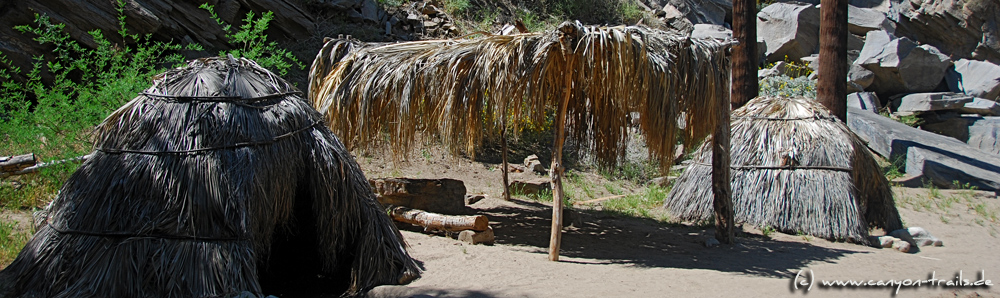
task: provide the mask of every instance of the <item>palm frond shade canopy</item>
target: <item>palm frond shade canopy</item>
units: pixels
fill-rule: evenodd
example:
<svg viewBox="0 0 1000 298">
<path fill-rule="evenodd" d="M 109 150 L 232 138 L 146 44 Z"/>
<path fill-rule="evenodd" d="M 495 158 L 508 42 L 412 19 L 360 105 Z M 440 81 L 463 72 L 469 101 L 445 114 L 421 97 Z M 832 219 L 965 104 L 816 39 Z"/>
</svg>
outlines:
<svg viewBox="0 0 1000 298">
<path fill-rule="evenodd" d="M 396 158 L 405 156 L 418 133 L 439 137 L 453 153 L 465 152 L 471 155 L 485 136 L 507 128 L 516 129 L 526 123 L 544 123 L 547 109 L 555 110 L 555 140 L 551 170 L 554 203 L 549 258 L 557 261 L 561 234 L 562 186 L 562 149 L 567 131 L 595 151 L 598 162 L 610 165 L 618 163 L 625 153 L 629 113 L 637 112 L 651 154 L 664 168 L 670 164 L 679 124 L 685 123 L 684 141 L 689 144 L 709 134 L 728 118 L 729 106 L 729 62 L 727 51 L 732 42 L 709 39 L 702 40 L 637 26 L 597 27 L 567 22 L 552 31 L 505 36 L 488 36 L 464 40 L 438 40 L 391 44 L 368 44 L 342 39 L 329 40 L 318 54 L 311 69 L 309 97 L 317 109 L 326 116 L 332 130 L 343 138 L 348 149 L 374 149 L 388 145 Z"/>
<path fill-rule="evenodd" d="M 315 58 L 311 71 L 309 98 L 350 150 L 390 147 L 395 156 L 404 156 L 418 133 L 439 136 L 452 151 L 472 154 L 485 135 L 498 132 L 500 115 L 507 113 L 512 130 L 529 122 L 545 122 L 546 110 L 558 108 L 565 87 L 572 93 L 566 111 L 568 132 L 580 140 L 588 140 L 602 162 L 613 164 L 624 154 L 624 141 L 628 136 L 628 113 L 637 112 L 653 155 L 665 162 L 672 157 L 679 122 L 686 124 L 684 139 L 694 142 L 709 134 L 715 125 L 719 99 L 728 97 L 729 41 L 695 39 L 643 27 L 596 27 L 565 23 L 556 30 L 518 35 L 493 35 L 470 39 L 422 41 L 390 44 L 369 44 L 347 39 L 330 39 Z M 567 75 L 571 76 L 571 87 L 565 84 Z"/>
<path fill-rule="evenodd" d="M 39 230 L 9 267 L 0 273 L 0 296 L 29 297 L 223 297 L 247 292 L 260 296 L 307 284 L 316 293 L 359 295 L 378 285 L 403 283 L 420 275 L 416 264 L 406 251 L 402 237 L 376 200 L 363 174 L 337 138 L 322 124 L 321 117 L 293 86 L 249 60 L 228 58 L 194 59 L 188 66 L 162 73 L 147 90 L 110 115 L 96 130 L 95 152 L 65 183 Z"/>
</svg>

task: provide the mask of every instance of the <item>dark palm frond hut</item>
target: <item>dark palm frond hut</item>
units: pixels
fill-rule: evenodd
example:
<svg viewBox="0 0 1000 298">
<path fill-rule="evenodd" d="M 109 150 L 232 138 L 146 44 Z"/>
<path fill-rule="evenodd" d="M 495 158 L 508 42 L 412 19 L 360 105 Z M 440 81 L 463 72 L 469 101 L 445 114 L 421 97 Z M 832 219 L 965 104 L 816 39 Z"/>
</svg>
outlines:
<svg viewBox="0 0 1000 298">
<path fill-rule="evenodd" d="M 375 198 L 361 170 L 337 138 L 326 128 L 319 115 L 293 86 L 249 60 L 228 58 L 195 59 L 186 66 L 156 76 L 153 86 L 110 115 L 96 130 L 95 151 L 64 185 L 39 230 L 8 268 L 0 273 L 0 281 L 9 282 L 8 297 L 222 297 L 243 294 L 328 294 L 359 295 L 378 285 L 405 283 L 420 275 L 416 262 L 406 252 L 404 240 Z"/>
<path fill-rule="evenodd" d="M 554 206 L 550 260 L 557 260 L 561 219 L 561 154 L 566 131 L 584 146 L 594 151 L 599 162 L 613 166 L 624 156 L 629 124 L 627 120 L 631 112 L 637 112 L 653 158 L 668 167 L 676 142 L 679 123 L 687 124 L 683 139 L 689 144 L 710 134 L 729 111 L 729 62 L 727 51 L 732 42 L 710 39 L 697 39 L 637 26 L 599 27 L 567 22 L 552 31 L 513 35 L 488 35 L 470 39 L 424 41 L 392 44 L 368 45 L 341 39 L 329 40 L 313 62 L 309 96 L 318 110 L 325 114 L 332 130 L 342 137 L 349 150 L 391 147 L 394 157 L 402 157 L 410 149 L 417 134 L 436 136 L 454 153 L 464 152 L 471 155 L 484 137 L 498 132 L 503 124 L 514 131 L 526 123 L 546 123 L 546 111 L 555 111 L 555 140 L 551 170 Z"/>
<path fill-rule="evenodd" d="M 902 228 L 890 185 L 863 142 L 818 102 L 808 98 L 758 97 L 733 112 L 731 128 L 732 191 L 736 222 L 746 223 L 762 228 L 770 227 L 780 231 L 798 232 L 834 240 L 843 240 L 867 244 L 869 240 L 869 229 L 878 227 L 888 231 Z M 676 182 L 665 202 L 665 209 L 684 220 L 708 220 L 712 215 L 712 190 L 710 183 L 711 146 L 703 145 L 693 155 L 692 162 Z"/>
</svg>

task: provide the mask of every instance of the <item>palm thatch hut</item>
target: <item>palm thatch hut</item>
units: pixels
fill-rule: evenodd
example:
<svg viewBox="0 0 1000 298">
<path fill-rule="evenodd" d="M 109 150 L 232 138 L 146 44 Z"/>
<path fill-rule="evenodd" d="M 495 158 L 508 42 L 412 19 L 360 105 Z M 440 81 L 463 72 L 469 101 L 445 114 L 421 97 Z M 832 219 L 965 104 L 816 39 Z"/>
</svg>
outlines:
<svg viewBox="0 0 1000 298">
<path fill-rule="evenodd" d="M 809 98 L 757 97 L 733 112 L 732 131 L 732 190 L 736 221 L 760 227 L 795 233 L 799 232 L 833 240 L 843 240 L 867 244 L 870 229 L 879 227 L 889 232 L 903 227 L 893 200 L 893 194 L 888 182 L 863 142 L 818 102 Z M 676 182 L 665 201 L 665 208 L 682 219 L 698 221 L 709 220 L 712 216 L 712 188 L 708 185 L 712 155 L 708 145 L 703 145 L 693 155 L 692 161 Z"/>
<path fill-rule="evenodd" d="M 358 165 L 296 89 L 250 60 L 227 58 L 200 59 L 156 77 L 152 86 L 109 116 L 97 129 L 95 149 L 91 156 L 65 183 L 38 231 L 0 278 L 10 286 L 8 297 L 218 297 L 252 294 L 326 294 L 361 295 L 376 285 L 405 283 L 419 276 L 418 266 L 406 251 L 404 240 L 375 197 Z"/>
<path fill-rule="evenodd" d="M 711 133 L 729 111 L 729 61 L 726 53 L 732 42 L 709 39 L 697 39 L 637 26 L 598 27 L 566 22 L 553 31 L 512 35 L 489 35 L 468 39 L 423 41 L 391 44 L 365 44 L 347 39 L 330 39 L 317 56 L 311 71 L 309 98 L 349 149 L 391 148 L 393 156 L 402 156 L 410 150 L 417 134 L 439 137 L 452 152 L 472 154 L 483 138 L 499 131 L 503 121 L 513 130 L 527 123 L 545 123 L 546 112 L 555 111 L 555 139 L 552 170 L 554 200 L 553 238 L 549 257 L 556 260 L 561 226 L 561 154 L 566 132 L 592 151 L 600 162 L 612 166 L 622 159 L 629 132 L 628 113 L 637 111 L 652 157 L 669 166 L 678 135 L 678 122 L 687 124 L 682 139 L 691 144 Z"/>
</svg>

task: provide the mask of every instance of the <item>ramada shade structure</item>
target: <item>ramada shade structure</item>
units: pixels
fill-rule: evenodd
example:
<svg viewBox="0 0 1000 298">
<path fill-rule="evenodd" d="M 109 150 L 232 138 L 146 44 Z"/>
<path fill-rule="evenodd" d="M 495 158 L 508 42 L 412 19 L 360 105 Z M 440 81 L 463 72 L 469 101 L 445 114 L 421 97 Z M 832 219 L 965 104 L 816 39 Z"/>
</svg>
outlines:
<svg viewBox="0 0 1000 298">
<path fill-rule="evenodd" d="M 588 142 L 600 162 L 613 165 L 623 156 L 628 132 L 627 114 L 639 112 L 640 130 L 645 133 L 651 156 L 668 166 L 678 137 L 691 144 L 721 127 L 728 127 L 729 101 L 729 62 L 727 51 L 732 42 L 710 39 L 697 39 L 638 26 L 599 27 L 567 22 L 552 31 L 505 36 L 489 35 L 468 39 L 423 41 L 388 44 L 368 44 L 346 39 L 330 39 L 318 54 L 311 68 L 309 98 L 349 149 L 390 147 L 395 156 L 402 156 L 410 149 L 416 134 L 421 133 L 437 136 L 454 152 L 472 153 L 485 135 L 499 131 L 499 119 L 506 118 L 513 129 L 529 121 L 542 123 L 547 109 L 556 111 L 556 141 L 552 168 L 554 203 L 553 238 L 550 247 L 550 259 L 557 259 L 561 220 L 561 154 L 566 132 Z M 686 124 L 683 136 L 677 135 L 679 122 Z"/>
<path fill-rule="evenodd" d="M 301 294 L 361 295 L 377 285 L 405 283 L 419 276 L 419 269 L 406 250 L 403 238 L 378 202 L 357 164 L 296 89 L 248 59 L 220 58 L 192 60 L 189 65 L 158 75 L 152 86 L 110 115 L 96 130 L 96 147 L 90 158 L 69 178 L 52 204 L 44 222 L 13 263 L 0 273 L 0 297 L 230 297 L 240 295 L 289 294 L 291 290 Z"/>
</svg>

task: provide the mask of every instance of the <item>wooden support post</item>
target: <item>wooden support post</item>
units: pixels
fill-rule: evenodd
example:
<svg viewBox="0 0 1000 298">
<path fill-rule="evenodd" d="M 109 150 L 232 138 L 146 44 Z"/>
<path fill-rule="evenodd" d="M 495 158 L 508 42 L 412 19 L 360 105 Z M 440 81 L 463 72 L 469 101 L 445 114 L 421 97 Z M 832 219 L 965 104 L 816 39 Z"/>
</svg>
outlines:
<svg viewBox="0 0 1000 298">
<path fill-rule="evenodd" d="M 717 103 L 718 107 L 716 116 L 718 120 L 718 124 L 713 135 L 712 170 L 712 183 L 714 198 L 713 203 L 716 227 L 715 236 L 720 243 L 730 244 L 734 242 L 734 210 L 731 192 L 730 161 L 730 114 L 731 108 L 729 100 L 723 98 Z"/>
<path fill-rule="evenodd" d="M 503 188 L 504 192 L 504 200 L 510 201 L 510 194 L 508 172 L 509 174 L 508 163 L 508 158 L 507 153 L 508 153 L 506 132 L 507 128 L 507 105 L 505 101 L 502 109 L 503 113 L 501 116 L 501 139 L 502 161 Z"/>
<path fill-rule="evenodd" d="M 573 67 L 568 67 L 569 71 L 565 76 L 562 98 L 556 112 L 557 117 L 554 123 L 556 127 L 552 158 L 552 163 L 550 169 L 551 184 L 553 197 L 553 211 L 549 252 L 549 261 L 558 261 L 561 242 L 562 220 L 562 214 L 564 195 L 562 187 L 561 179 L 564 169 L 562 165 L 562 154 L 565 137 L 566 115 L 568 104 L 572 94 L 573 76 Z M 575 61 L 575 54 L 572 49 L 568 50 L 564 49 L 567 64 L 572 65 Z"/>
<path fill-rule="evenodd" d="M 847 107 L 846 103 L 847 89 L 846 81 L 848 69 L 847 61 L 848 7 L 848 0 L 821 0 L 820 45 L 817 91 L 817 100 L 835 116 L 846 124 Z"/>
</svg>

